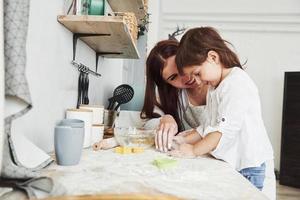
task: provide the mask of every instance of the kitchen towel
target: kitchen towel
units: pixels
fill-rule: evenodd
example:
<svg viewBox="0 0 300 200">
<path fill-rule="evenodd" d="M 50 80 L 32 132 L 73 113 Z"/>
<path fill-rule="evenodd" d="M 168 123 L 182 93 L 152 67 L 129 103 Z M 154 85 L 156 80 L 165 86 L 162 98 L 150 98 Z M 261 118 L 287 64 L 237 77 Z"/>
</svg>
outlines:
<svg viewBox="0 0 300 200">
<path fill-rule="evenodd" d="M 93 113 L 91 110 L 85 109 L 67 109 L 66 114 L 66 118 L 69 119 L 78 119 L 84 121 L 84 142 L 83 147 L 86 148 L 91 146 L 91 133 L 92 127 Z"/>
<path fill-rule="evenodd" d="M 52 186 L 56 183 L 50 178 L 39 178 L 39 170 L 52 162 L 52 159 L 47 159 L 33 168 L 24 167 L 18 158 L 15 149 L 15 145 L 12 139 L 12 121 L 26 114 L 32 107 L 32 104 L 25 74 L 26 60 L 26 42 L 28 22 L 29 12 L 29 0 L 4 0 L 4 50 L 5 62 L 5 101 L 19 102 L 20 106 L 12 112 L 5 116 L 5 127 L 3 141 L 2 158 L 2 168 L 0 172 L 1 180 L 0 184 L 3 184 L 5 179 L 13 184 L 18 184 L 18 186 L 11 186 L 13 191 L 3 194 L 0 199 L 13 199 L 13 197 L 19 197 L 21 198 L 25 196 L 31 198 L 33 194 L 30 188 L 31 183 L 39 182 L 42 179 L 52 183 Z M 53 187 L 48 187 L 50 189 L 44 191 L 44 197 L 55 194 L 61 194 L 65 192 L 53 191 Z M 64 191 L 64 187 L 60 187 L 60 191 Z M 30 182 L 26 182 L 26 180 L 30 180 Z"/>
<path fill-rule="evenodd" d="M 1 177 L 14 178 L 29 178 L 37 175 L 35 171 L 42 168 L 50 163 L 53 160 L 47 159 L 34 168 L 27 168 L 22 165 L 17 156 L 15 149 L 14 143 L 11 136 L 12 135 L 11 130 L 13 120 L 22 116 L 28 112 L 32 108 L 32 104 L 25 74 L 26 58 L 26 42 L 29 11 L 29 0 L 4 0 L 4 39 L 5 61 L 5 100 L 9 99 L 16 102 L 22 102 L 22 107 L 5 117 L 5 126 L 3 154 L 3 160 L 1 173 Z"/>
<path fill-rule="evenodd" d="M 26 199 L 31 199 L 51 197 L 56 196 L 60 196 L 65 194 L 65 190 L 63 186 L 59 183 L 58 182 L 54 182 L 51 178 L 47 177 L 37 177 L 39 178 L 34 178 L 26 180 L 27 181 L 13 180 L 9 180 L 5 179 L 1 181 L 0 186 L 1 187 L 10 187 L 19 189 L 20 190 L 15 190 L 9 191 L 1 195 L 0 198 L 2 200 L 12 200 L 19 199 L 17 200 Z"/>
</svg>

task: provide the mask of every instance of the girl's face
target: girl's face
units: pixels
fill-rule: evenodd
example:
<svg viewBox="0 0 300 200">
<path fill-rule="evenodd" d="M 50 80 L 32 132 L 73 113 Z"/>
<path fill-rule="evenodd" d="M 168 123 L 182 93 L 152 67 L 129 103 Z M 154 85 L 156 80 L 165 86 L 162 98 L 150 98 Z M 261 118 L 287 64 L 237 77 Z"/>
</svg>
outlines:
<svg viewBox="0 0 300 200">
<path fill-rule="evenodd" d="M 219 57 L 217 53 L 211 50 L 208 54 L 207 59 L 200 65 L 195 65 L 184 67 L 183 70 L 184 74 L 194 78 L 196 80 L 197 84 L 203 84 L 210 85 L 214 87 L 218 86 L 221 80 L 222 72 L 222 66 L 219 61 Z"/>
<path fill-rule="evenodd" d="M 175 55 L 170 57 L 166 60 L 166 64 L 164 67 L 162 71 L 162 76 L 165 81 L 174 87 L 181 89 L 188 88 L 192 88 L 197 87 L 198 84 L 196 82 L 194 78 L 188 78 L 191 76 L 180 76 L 175 62 Z"/>
</svg>

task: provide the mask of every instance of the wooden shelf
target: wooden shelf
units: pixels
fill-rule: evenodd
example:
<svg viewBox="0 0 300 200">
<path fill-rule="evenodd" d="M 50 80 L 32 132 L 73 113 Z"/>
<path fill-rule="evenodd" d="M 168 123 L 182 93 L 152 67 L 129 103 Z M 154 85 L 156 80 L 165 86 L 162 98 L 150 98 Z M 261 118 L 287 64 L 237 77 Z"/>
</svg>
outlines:
<svg viewBox="0 0 300 200">
<path fill-rule="evenodd" d="M 74 33 L 95 34 L 111 34 L 108 36 L 103 36 L 83 37 L 79 38 L 83 41 L 90 47 L 96 51 L 94 52 L 103 53 L 103 57 L 114 58 L 126 58 L 139 59 L 139 54 L 135 42 L 131 35 L 127 26 L 121 16 L 103 16 L 81 15 L 59 15 L 57 18 L 58 22 L 65 26 L 69 30 Z"/>
<path fill-rule="evenodd" d="M 142 20 L 145 16 L 147 12 L 146 8 L 145 10 L 144 0 L 107 0 L 111 7 L 114 12 L 131 12 L 135 13 L 138 23 L 139 24 L 141 24 L 141 18 Z"/>
</svg>

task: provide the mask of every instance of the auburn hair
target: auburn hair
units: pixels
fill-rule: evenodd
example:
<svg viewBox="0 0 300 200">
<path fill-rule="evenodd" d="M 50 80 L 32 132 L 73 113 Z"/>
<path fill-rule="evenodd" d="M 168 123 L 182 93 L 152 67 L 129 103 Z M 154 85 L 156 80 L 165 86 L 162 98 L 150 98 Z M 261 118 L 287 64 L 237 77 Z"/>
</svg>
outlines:
<svg viewBox="0 0 300 200">
<path fill-rule="evenodd" d="M 180 111 L 179 90 L 165 81 L 162 76 L 162 71 L 166 64 L 167 59 L 172 56 L 176 55 L 178 48 L 179 42 L 175 40 L 164 40 L 157 43 L 151 51 L 148 56 L 146 62 L 146 87 L 145 92 L 144 103 L 141 114 L 141 118 L 156 118 L 160 117 L 160 114 L 154 112 L 154 107 L 156 106 L 160 109 L 166 114 L 172 115 L 176 122 L 178 126 L 178 130 L 182 130 L 183 127 L 181 122 Z"/>
</svg>

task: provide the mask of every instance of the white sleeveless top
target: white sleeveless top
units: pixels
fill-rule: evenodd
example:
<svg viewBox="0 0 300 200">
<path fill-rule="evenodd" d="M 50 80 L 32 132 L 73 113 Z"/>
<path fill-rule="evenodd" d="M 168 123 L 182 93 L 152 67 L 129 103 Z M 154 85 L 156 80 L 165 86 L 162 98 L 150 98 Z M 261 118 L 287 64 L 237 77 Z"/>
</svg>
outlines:
<svg viewBox="0 0 300 200">
<path fill-rule="evenodd" d="M 186 130 L 198 127 L 199 126 L 205 122 L 202 120 L 205 120 L 205 114 L 204 109 L 205 111 L 205 106 L 203 105 L 199 106 L 195 106 L 190 103 L 188 97 L 187 91 L 184 88 L 181 92 L 181 98 L 182 114 L 181 112 L 184 128 Z"/>
</svg>

